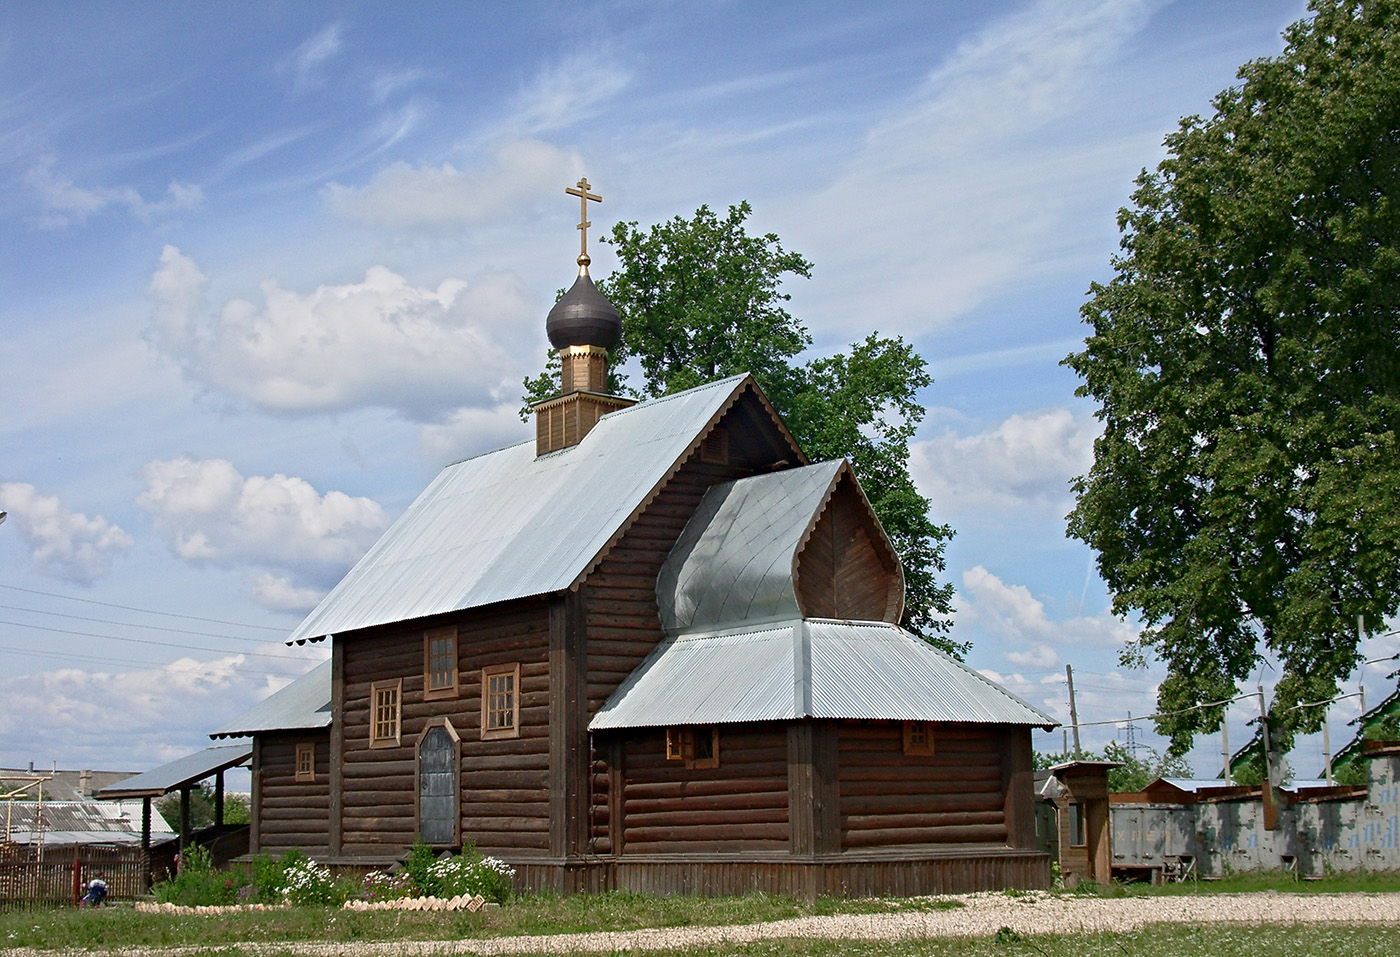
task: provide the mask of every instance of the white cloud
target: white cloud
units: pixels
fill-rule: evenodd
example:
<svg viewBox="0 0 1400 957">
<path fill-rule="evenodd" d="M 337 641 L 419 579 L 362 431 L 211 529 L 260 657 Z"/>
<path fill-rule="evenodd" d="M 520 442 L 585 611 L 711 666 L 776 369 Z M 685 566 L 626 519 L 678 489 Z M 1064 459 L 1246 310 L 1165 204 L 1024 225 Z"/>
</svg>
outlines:
<svg viewBox="0 0 1400 957">
<path fill-rule="evenodd" d="M 317 72 L 321 66 L 339 53 L 343 46 L 343 29 L 341 23 L 334 23 L 324 28 L 300 44 L 283 64 L 283 70 L 292 72 L 294 87 L 299 91 L 315 85 L 320 81 Z"/>
<path fill-rule="evenodd" d="M 596 56 L 577 56 L 565 60 L 541 72 L 517 98 L 513 106 L 513 122 L 519 128 L 531 133 L 570 126 L 594 115 L 601 103 L 621 92 L 631 82 L 631 73 Z"/>
<path fill-rule="evenodd" d="M 472 283 L 446 278 L 434 289 L 417 287 L 384 266 L 371 266 L 362 282 L 320 286 L 305 296 L 269 280 L 262 284 L 263 303 L 232 299 L 213 317 L 202 312 L 206 279 L 189 257 L 167 245 L 147 290 L 155 305 L 149 339 L 157 349 L 179 362 L 188 378 L 276 413 L 308 413 L 374 406 L 391 408 L 416 421 L 430 421 L 465 405 L 494 405 L 503 382 L 519 387 L 515 361 L 521 339 L 538 328 L 532 296 L 512 274 L 485 274 Z"/>
<path fill-rule="evenodd" d="M 1103 123 L 1093 110 L 1107 72 L 1103 70 L 1147 22 L 1150 4 L 1128 0 L 1045 0 L 987 25 L 934 69 L 906 103 L 874 126 L 834 180 L 803 205 L 798 231 L 813 238 L 802 247 L 825 270 L 856 277 L 809 315 L 814 329 L 840 332 L 853 314 L 867 314 L 873 290 L 878 290 L 881 331 L 917 335 L 966 312 L 1041 268 L 1062 269 L 1065 257 L 1101 254 L 1103 238 L 1112 228 L 1112 195 L 1105 195 L 1104 182 L 1127 184 L 1160 138 L 1159 132 L 1107 129 L 1090 137 L 1084 132 Z M 822 227 L 831 221 L 844 224 L 838 231 Z"/>
<path fill-rule="evenodd" d="M 197 208 L 203 205 L 204 197 L 200 186 L 171 181 L 162 199 L 148 201 L 131 187 L 91 189 L 81 187 L 54 172 L 55 159 L 49 157 L 30 169 L 26 176 L 27 183 L 36 190 L 44 206 L 44 211 L 37 223 L 44 228 L 57 228 L 81 222 L 110 206 L 124 207 L 141 219 L 148 220 L 172 213 Z"/>
<path fill-rule="evenodd" d="M 1100 426 L 1091 416 L 1075 416 L 1068 408 L 1060 407 L 1030 413 L 1013 415 L 986 432 L 963 436 L 949 430 L 937 437 L 911 445 L 911 473 L 922 492 L 931 499 L 938 514 L 952 515 L 1023 508 L 1054 509 L 1062 516 L 1073 503 L 1068 481 L 1086 472 L 1092 463 L 1093 442 Z"/>
<path fill-rule="evenodd" d="M 0 487 L 0 506 L 9 513 L 8 518 L 30 549 L 31 559 L 41 573 L 73 582 L 88 584 L 110 572 L 111 554 L 130 548 L 134 541 L 129 534 L 100 515 L 92 518 L 64 507 L 58 497 L 38 494 L 34 486 L 24 483 L 2 483 Z"/>
<path fill-rule="evenodd" d="M 364 553 L 388 525 L 383 509 L 370 499 L 331 490 L 322 495 L 303 479 L 281 475 L 244 477 L 226 459 L 150 461 L 141 471 L 147 487 L 136 503 L 151 513 L 155 529 L 166 538 L 175 554 L 192 565 L 208 564 L 221 567 L 252 566 L 273 571 L 254 585 L 254 598 L 277 610 L 308 607 L 313 589 L 328 587 Z"/>
<path fill-rule="evenodd" d="M 1026 668 L 1035 659 L 1045 660 L 1055 647 L 1077 644 L 1116 648 L 1134 639 L 1138 631 L 1127 623 L 1108 613 L 1090 617 L 1083 616 L 1057 621 L 1050 618 L 1043 603 L 1023 585 L 1008 584 L 980 564 L 962 572 L 962 587 L 958 595 L 957 619 L 959 626 L 977 624 L 992 634 L 1009 641 L 1025 644 L 1031 650 L 1018 652 L 1020 659 L 1007 658 Z"/>
<path fill-rule="evenodd" d="M 329 209 L 348 219 L 369 225 L 434 233 L 487 221 L 517 218 L 520 210 L 537 202 L 543 196 L 554 196 L 578 174 L 583 164 L 577 154 L 534 139 L 512 139 L 498 144 L 489 165 L 461 170 L 451 164 L 414 166 L 400 162 L 387 167 L 362 189 L 331 183 L 323 194 Z"/>
<path fill-rule="evenodd" d="M 533 431 L 533 424 L 522 423 L 518 415 L 521 403 L 518 399 L 487 408 L 462 408 L 450 415 L 444 423 L 425 426 L 420 433 L 420 445 L 428 461 L 447 462 L 458 460 L 530 439 Z"/>
<path fill-rule="evenodd" d="M 306 613 L 315 607 L 324 595 L 324 590 L 316 587 L 298 586 L 289 576 L 270 573 L 263 573 L 256 578 L 252 591 L 252 596 L 259 605 L 272 610 L 301 613 Z"/>
</svg>

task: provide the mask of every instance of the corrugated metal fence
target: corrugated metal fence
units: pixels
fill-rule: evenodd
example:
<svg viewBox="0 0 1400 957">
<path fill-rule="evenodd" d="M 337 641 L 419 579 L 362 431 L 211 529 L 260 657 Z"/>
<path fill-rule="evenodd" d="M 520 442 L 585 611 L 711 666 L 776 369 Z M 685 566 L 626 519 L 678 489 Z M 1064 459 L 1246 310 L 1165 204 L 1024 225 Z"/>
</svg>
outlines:
<svg viewBox="0 0 1400 957">
<path fill-rule="evenodd" d="M 145 893 L 146 868 L 141 848 L 87 846 L 62 848 L 46 847 L 41 862 L 32 847 L 0 849 L 0 910 L 13 910 L 37 906 L 74 905 L 86 881 L 100 877 L 108 886 L 108 899 L 131 900 Z"/>
</svg>

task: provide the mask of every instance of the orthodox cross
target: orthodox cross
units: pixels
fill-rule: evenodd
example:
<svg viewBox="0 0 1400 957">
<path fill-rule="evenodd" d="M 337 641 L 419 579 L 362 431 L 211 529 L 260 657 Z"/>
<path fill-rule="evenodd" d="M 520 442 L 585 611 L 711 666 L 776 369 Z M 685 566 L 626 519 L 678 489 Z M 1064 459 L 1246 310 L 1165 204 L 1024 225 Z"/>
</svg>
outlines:
<svg viewBox="0 0 1400 957">
<path fill-rule="evenodd" d="M 580 222 L 577 227 L 581 233 L 581 251 L 577 261 L 579 265 L 586 268 L 590 264 L 591 260 L 587 252 L 587 229 L 591 224 L 587 219 L 587 201 L 593 201 L 602 202 L 602 197 L 588 191 L 590 187 L 586 178 L 581 178 L 575 187 L 567 187 L 565 193 L 580 197 Z"/>
</svg>

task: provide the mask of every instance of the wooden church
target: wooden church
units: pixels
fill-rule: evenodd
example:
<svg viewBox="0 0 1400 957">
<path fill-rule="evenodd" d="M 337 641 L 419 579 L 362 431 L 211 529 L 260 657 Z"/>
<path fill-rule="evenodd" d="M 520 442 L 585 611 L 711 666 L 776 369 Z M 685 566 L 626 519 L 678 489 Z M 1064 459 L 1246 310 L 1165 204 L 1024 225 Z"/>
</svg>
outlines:
<svg viewBox="0 0 1400 957">
<path fill-rule="evenodd" d="M 252 850 L 298 847 L 330 863 L 374 865 L 399 859 L 415 840 L 450 849 L 467 842 L 516 866 L 519 888 L 700 893 L 905 894 L 1048 885 L 1049 859 L 1035 847 L 1030 729 L 1055 725 L 1051 718 L 900 628 L 904 583 L 899 561 L 847 462 L 810 463 L 750 375 L 739 375 L 644 403 L 607 394 L 606 355 L 622 333 L 617 311 L 589 279 L 585 231 L 577 280 L 549 313 L 546 330 L 562 361 L 561 393 L 535 406 L 536 439 L 448 466 L 292 634 L 290 642 L 331 642 L 332 660 L 214 734 L 254 738 Z M 594 199 L 585 180 L 572 194 Z"/>
</svg>

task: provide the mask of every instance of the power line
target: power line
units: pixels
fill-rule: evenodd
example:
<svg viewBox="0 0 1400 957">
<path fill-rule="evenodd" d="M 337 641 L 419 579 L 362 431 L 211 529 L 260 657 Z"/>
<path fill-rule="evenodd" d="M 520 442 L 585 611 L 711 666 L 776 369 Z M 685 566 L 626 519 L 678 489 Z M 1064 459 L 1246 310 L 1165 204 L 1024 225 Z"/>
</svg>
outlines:
<svg viewBox="0 0 1400 957">
<path fill-rule="evenodd" d="M 203 651 L 218 654 L 233 654 L 283 660 L 299 660 L 289 656 L 252 652 L 236 651 L 145 639 L 122 637 L 113 635 L 80 631 L 18 622 L 0 619 L 0 624 L 84 637 L 89 637 L 140 644 L 169 647 L 190 651 Z"/>
<path fill-rule="evenodd" d="M 97 656 L 64 652 L 51 652 L 17 648 L 10 646 L 0 645 L 0 653 L 4 653 L 29 656 L 91 662 L 121 666 L 137 666 L 157 668 L 170 664 L 170 662 L 157 662 L 135 659 L 119 659 Z M 301 674 L 255 669 L 240 669 L 243 674 L 296 678 Z"/>
<path fill-rule="evenodd" d="M 155 610 L 48 592 L 0 583 L 0 587 L 25 593 L 116 608 L 124 610 L 211 623 L 231 625 L 238 627 L 257 629 L 285 633 L 286 629 L 270 626 L 258 625 L 220 619 L 209 618 Z"/>
<path fill-rule="evenodd" d="M 268 640 L 217 633 L 213 633 L 100 618 L 62 613 L 18 606 L 0 604 L 0 609 L 30 613 L 103 624 L 107 624 L 173 633 L 220 638 L 237 641 L 266 644 Z"/>
</svg>

